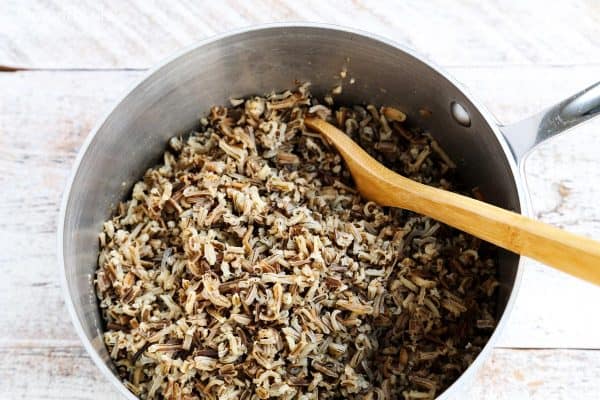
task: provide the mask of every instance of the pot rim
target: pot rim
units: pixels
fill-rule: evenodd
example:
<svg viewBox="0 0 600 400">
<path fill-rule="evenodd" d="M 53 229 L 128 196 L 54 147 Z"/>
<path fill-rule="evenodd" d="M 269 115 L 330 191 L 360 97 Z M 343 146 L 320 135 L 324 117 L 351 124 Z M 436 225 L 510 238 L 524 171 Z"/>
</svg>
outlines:
<svg viewBox="0 0 600 400">
<path fill-rule="evenodd" d="M 64 258 L 64 232 L 66 213 L 70 200 L 72 187 L 82 162 L 98 133 L 115 110 L 119 108 L 126 98 L 144 82 L 170 64 L 189 53 L 208 44 L 232 37 L 257 31 L 290 28 L 330 30 L 362 36 L 383 43 L 407 54 L 426 65 L 452 83 L 476 108 L 494 133 L 509 165 L 517 191 L 521 214 L 530 216 L 531 212 L 530 200 L 523 177 L 522 164 L 515 159 L 507 141 L 500 129 L 500 125 L 492 113 L 460 83 L 435 63 L 424 56 L 409 48 L 385 37 L 366 31 L 334 24 L 305 22 L 285 22 L 254 25 L 225 32 L 203 39 L 181 49 L 160 61 L 155 67 L 151 68 L 139 79 L 120 95 L 118 99 L 98 121 L 82 143 L 72 167 L 62 196 L 57 226 L 57 254 L 60 270 L 60 277 L 65 303 L 78 336 L 88 354 L 99 369 L 121 395 L 130 400 L 138 400 L 137 396 L 132 393 L 114 373 L 94 348 L 86 333 L 75 309 L 73 297 L 69 287 Z M 488 357 L 506 325 L 521 286 L 523 271 L 523 257 L 520 256 L 514 281 L 507 303 L 495 329 L 482 350 L 462 374 L 445 390 L 436 397 L 437 400 L 445 400 L 451 398 L 458 390 L 460 383 L 473 378 L 475 373 Z"/>
</svg>

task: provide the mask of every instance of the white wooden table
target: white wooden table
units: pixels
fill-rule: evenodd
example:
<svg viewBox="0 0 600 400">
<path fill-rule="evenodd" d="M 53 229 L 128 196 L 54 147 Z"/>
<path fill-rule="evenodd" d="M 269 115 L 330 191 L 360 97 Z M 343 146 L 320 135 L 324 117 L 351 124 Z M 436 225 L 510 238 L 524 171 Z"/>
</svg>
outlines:
<svg viewBox="0 0 600 400">
<path fill-rule="evenodd" d="M 0 9 L 0 399 L 118 399 L 117 393 L 96 369 L 84 351 L 66 314 L 59 282 L 55 248 L 58 205 L 69 170 L 83 140 L 99 117 L 152 65 L 179 48 L 218 32 L 262 22 L 305 20 L 336 23 L 379 33 L 414 48 L 451 72 L 491 109 L 501 122 L 509 123 L 548 106 L 600 79 L 600 0 L 569 1 L 556 6 L 544 1 L 504 1 L 496 3 L 433 1 L 421 2 L 311 1 L 209 2 L 176 1 L 163 8 L 145 1 L 60 3 L 3 0 Z M 555 399 L 562 398 L 595 399 L 600 397 L 600 289 L 530 262 L 510 324 L 472 389 L 471 399 Z M 537 218 L 600 240 L 600 119 L 539 147 L 527 162 L 527 177 Z"/>
</svg>

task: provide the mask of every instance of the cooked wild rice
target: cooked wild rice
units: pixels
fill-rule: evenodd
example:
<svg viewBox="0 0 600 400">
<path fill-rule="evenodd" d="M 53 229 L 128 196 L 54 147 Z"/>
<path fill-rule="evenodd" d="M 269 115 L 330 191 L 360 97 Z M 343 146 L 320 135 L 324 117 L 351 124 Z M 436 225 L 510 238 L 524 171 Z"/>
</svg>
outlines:
<svg viewBox="0 0 600 400">
<path fill-rule="evenodd" d="M 480 249 L 480 241 L 423 216 L 363 201 L 353 188 L 352 180 L 339 155 L 316 134 L 305 130 L 302 116 L 311 112 L 337 125 L 382 162 L 412 179 L 452 191 L 454 164 L 430 135 L 404 127 L 406 116 L 396 108 L 368 106 L 329 108 L 311 97 L 305 85 L 292 92 L 232 101 L 232 108 L 215 107 L 190 136 L 172 138 L 162 164 L 148 170 L 100 234 L 100 251 L 96 287 L 106 324 L 105 343 L 119 373 L 128 388 L 142 399 L 427 399 L 435 397 L 461 374 L 482 348 L 494 326 L 495 264 L 492 251 Z"/>
</svg>

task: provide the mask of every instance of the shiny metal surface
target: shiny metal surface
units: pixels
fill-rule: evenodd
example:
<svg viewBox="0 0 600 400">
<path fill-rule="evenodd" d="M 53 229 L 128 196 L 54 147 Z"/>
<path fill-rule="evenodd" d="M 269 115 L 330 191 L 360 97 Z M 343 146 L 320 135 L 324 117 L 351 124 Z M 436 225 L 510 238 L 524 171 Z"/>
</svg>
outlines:
<svg viewBox="0 0 600 400">
<path fill-rule="evenodd" d="M 576 125 L 586 121 L 595 116 L 600 115 L 600 82 L 597 83 L 561 102 L 541 112 L 510 126 L 502 127 L 501 130 L 508 140 L 515 156 L 518 160 L 522 160 L 532 148 L 534 148 L 537 144 L 565 131 Z"/>
<path fill-rule="evenodd" d="M 343 28 L 311 24 L 285 24 L 252 28 L 206 40 L 168 60 L 151 72 L 123 98 L 90 135 L 79 153 L 70 182 L 64 196 L 59 223 L 58 250 L 67 305 L 82 341 L 93 360 L 125 398 L 135 399 L 113 372 L 113 367 L 102 341 L 102 324 L 92 283 L 97 261 L 97 235 L 114 206 L 131 191 L 132 185 L 149 167 L 158 162 L 167 141 L 172 135 L 186 132 L 196 125 L 201 114 L 214 104 L 224 104 L 230 98 L 284 89 L 293 86 L 295 81 L 311 81 L 313 94 L 322 95 L 340 82 L 339 73 L 345 67 L 348 71 L 341 100 L 345 102 L 371 102 L 396 106 L 408 114 L 411 122 L 430 131 L 458 163 L 461 177 L 468 185 L 479 186 L 488 201 L 509 209 L 529 213 L 526 196 L 514 158 L 494 119 L 448 76 L 410 51 L 382 38 Z M 510 312 L 519 286 L 519 256 L 502 252 L 500 272 L 501 287 L 498 311 L 499 324 L 488 344 L 462 377 L 438 397 L 444 399 L 460 395 L 488 355 Z M 450 112 L 453 101 L 461 104 L 470 118 L 470 126 L 464 126 L 455 121 Z M 349 84 L 349 78 L 354 78 L 355 84 Z M 430 113 L 418 113 L 425 108 Z"/>
<path fill-rule="evenodd" d="M 470 116 L 463 106 L 457 102 L 452 102 L 451 105 L 451 113 L 456 122 L 466 127 L 469 127 L 471 123 Z"/>
</svg>

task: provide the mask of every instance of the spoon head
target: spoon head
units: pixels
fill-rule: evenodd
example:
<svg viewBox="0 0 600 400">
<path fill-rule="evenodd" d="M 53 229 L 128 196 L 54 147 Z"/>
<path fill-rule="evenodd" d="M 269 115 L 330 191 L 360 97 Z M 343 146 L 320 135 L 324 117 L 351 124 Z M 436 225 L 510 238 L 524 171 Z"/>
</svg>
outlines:
<svg viewBox="0 0 600 400">
<path fill-rule="evenodd" d="M 354 180 L 356 187 L 361 195 L 366 199 L 385 206 L 395 205 L 397 203 L 394 198 L 394 194 L 400 195 L 402 191 L 397 185 L 403 182 L 407 179 L 388 169 L 372 157 L 349 137 L 334 126 L 319 118 L 311 117 L 305 117 L 304 121 L 306 126 L 322 134 L 328 141 L 334 145 L 344 160 Z"/>
</svg>

